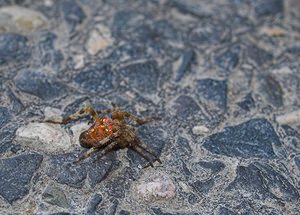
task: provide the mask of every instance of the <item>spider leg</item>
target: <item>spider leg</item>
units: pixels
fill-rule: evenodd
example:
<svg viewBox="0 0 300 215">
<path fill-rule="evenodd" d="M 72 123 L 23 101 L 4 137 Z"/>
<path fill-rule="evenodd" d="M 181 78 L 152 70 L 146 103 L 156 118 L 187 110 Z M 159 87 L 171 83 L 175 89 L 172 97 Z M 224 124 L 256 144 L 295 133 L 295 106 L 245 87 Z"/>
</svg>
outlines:
<svg viewBox="0 0 300 215">
<path fill-rule="evenodd" d="M 154 166 L 152 161 L 148 156 L 142 149 L 143 148 L 140 148 L 135 145 L 131 146 L 131 148 L 132 149 L 142 156 L 142 157 L 148 161 L 151 167 L 155 167 Z"/>
<path fill-rule="evenodd" d="M 76 120 L 80 119 L 80 118 L 85 116 L 84 113 L 89 113 L 92 117 L 94 120 L 98 118 L 98 114 L 89 104 L 78 111 L 64 118 L 61 118 L 45 119 L 44 122 L 56 123 L 60 123 L 65 124 L 72 120 Z"/>
<path fill-rule="evenodd" d="M 113 142 L 109 144 L 103 149 L 104 150 L 99 151 L 99 153 L 93 162 L 95 162 L 101 158 L 109 152 L 113 150 L 118 144 L 118 142 Z"/>
<path fill-rule="evenodd" d="M 125 112 L 125 117 L 129 117 L 128 118 L 133 120 L 140 124 L 142 124 L 156 120 L 161 120 L 161 117 L 155 116 L 151 116 L 140 118 L 127 112 Z"/>
<path fill-rule="evenodd" d="M 157 160 L 161 165 L 162 163 L 159 157 L 156 153 L 156 152 L 153 151 L 148 145 L 144 143 L 138 138 L 136 138 L 137 147 L 138 146 L 142 148 L 146 151 L 152 155 L 157 159 L 154 160 Z"/>
<path fill-rule="evenodd" d="M 85 159 L 91 155 L 89 154 L 91 154 L 97 150 L 97 148 L 95 147 L 93 147 L 91 148 L 80 155 L 79 155 L 78 159 L 77 157 L 76 160 L 72 163 L 77 163 L 82 160 Z"/>
<path fill-rule="evenodd" d="M 96 110 L 95 112 L 98 114 L 105 114 L 110 113 L 114 110 L 112 109 L 105 109 L 101 110 Z"/>
</svg>

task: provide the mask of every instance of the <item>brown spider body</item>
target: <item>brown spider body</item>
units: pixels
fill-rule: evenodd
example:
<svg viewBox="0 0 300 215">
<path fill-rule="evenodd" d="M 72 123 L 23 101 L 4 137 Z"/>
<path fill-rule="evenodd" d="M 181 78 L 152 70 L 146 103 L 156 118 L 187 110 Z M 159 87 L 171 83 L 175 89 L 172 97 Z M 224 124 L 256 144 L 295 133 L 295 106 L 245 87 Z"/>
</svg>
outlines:
<svg viewBox="0 0 300 215">
<path fill-rule="evenodd" d="M 88 106 L 83 108 L 78 112 L 67 117 L 62 119 L 51 119 L 45 120 L 46 122 L 57 123 L 66 123 L 73 119 L 77 119 L 85 113 L 89 113 L 92 117 L 92 124 L 89 129 L 81 133 L 79 140 L 81 146 L 89 149 L 78 157 L 76 161 L 77 162 L 91 155 L 94 151 L 99 151 L 96 161 L 109 152 L 113 150 L 118 149 L 129 148 L 135 151 L 148 161 L 153 168 L 153 161 L 148 157 L 147 153 L 155 157 L 154 161 L 158 160 L 161 164 L 161 161 L 155 152 L 151 148 L 141 141 L 139 137 L 136 134 L 135 129 L 132 124 L 128 123 L 127 120 L 128 119 L 132 120 L 140 124 L 155 120 L 159 120 L 161 118 L 153 116 L 142 118 L 137 117 L 124 111 L 120 111 L 119 109 L 115 108 L 103 110 L 96 111 L 90 106 Z M 111 118 L 104 115 L 100 117 L 99 114 L 106 114 L 111 113 Z"/>
</svg>

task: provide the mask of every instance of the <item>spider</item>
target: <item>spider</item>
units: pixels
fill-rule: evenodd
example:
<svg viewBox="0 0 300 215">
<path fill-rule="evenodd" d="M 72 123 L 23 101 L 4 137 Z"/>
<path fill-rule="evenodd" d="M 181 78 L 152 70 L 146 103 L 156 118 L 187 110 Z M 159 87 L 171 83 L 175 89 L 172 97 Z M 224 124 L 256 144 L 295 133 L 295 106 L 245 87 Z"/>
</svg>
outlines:
<svg viewBox="0 0 300 215">
<path fill-rule="evenodd" d="M 91 125 L 89 129 L 81 133 L 79 137 L 80 145 L 85 148 L 89 148 L 86 152 L 82 153 L 75 161 L 76 163 L 86 158 L 96 151 L 100 151 L 94 162 L 113 150 L 119 149 L 130 148 L 139 154 L 150 163 L 146 166 L 154 167 L 153 162 L 158 161 L 160 163 L 162 163 L 157 154 L 147 145 L 140 140 L 135 131 L 135 129 L 131 123 L 127 123 L 126 119 L 130 119 L 140 124 L 146 123 L 155 120 L 160 120 L 160 117 L 154 116 L 139 118 L 125 111 L 122 111 L 114 105 L 112 109 L 94 110 L 91 105 L 87 105 L 75 113 L 70 115 L 65 118 L 58 119 L 46 119 L 44 122 L 65 124 L 72 120 L 77 120 L 87 114 L 91 114 L 91 119 L 89 123 Z M 151 160 L 147 153 L 148 153 L 155 157 L 154 161 Z M 110 114 L 111 118 L 105 115 L 99 116 L 99 114 Z"/>
</svg>

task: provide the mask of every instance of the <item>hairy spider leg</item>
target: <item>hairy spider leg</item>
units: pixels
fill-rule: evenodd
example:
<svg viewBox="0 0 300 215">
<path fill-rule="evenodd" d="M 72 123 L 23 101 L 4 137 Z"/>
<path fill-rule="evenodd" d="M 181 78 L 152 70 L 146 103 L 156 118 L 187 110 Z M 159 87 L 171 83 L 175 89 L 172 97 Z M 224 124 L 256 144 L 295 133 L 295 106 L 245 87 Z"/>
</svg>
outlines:
<svg viewBox="0 0 300 215">
<path fill-rule="evenodd" d="M 114 140 L 112 139 L 119 136 L 119 133 L 117 132 L 115 133 L 113 133 L 108 136 L 104 138 L 100 141 L 97 143 L 92 143 L 93 147 L 86 151 L 80 155 L 79 156 L 74 162 L 75 163 L 76 163 L 84 159 L 85 159 L 91 154 L 100 148 L 104 147 L 112 141 Z"/>
<path fill-rule="evenodd" d="M 112 142 L 105 147 L 105 148 L 100 151 L 99 152 L 99 153 L 96 158 L 95 158 L 93 162 L 95 162 L 100 159 L 109 152 L 113 150 L 114 148 L 118 146 L 118 142 Z"/>
<path fill-rule="evenodd" d="M 157 120 L 161 120 L 161 118 L 156 116 L 151 116 L 140 118 L 127 112 L 125 112 L 125 117 L 126 117 L 135 121 L 140 124 L 142 124 Z"/>
<path fill-rule="evenodd" d="M 132 145 L 130 148 L 137 152 L 139 154 L 145 159 L 148 161 L 151 167 L 155 167 L 154 166 L 152 161 L 148 156 L 142 149 L 143 148 L 140 148 L 136 145 Z"/>
<path fill-rule="evenodd" d="M 135 146 L 138 146 L 146 151 L 152 155 L 157 159 L 154 160 L 157 160 L 161 165 L 162 163 L 159 157 L 156 153 L 156 152 L 153 151 L 148 145 L 144 143 L 137 137 L 136 139 L 137 145 Z"/>
<path fill-rule="evenodd" d="M 92 117 L 94 120 L 98 118 L 98 114 L 89 104 L 78 111 L 64 118 L 58 118 L 48 119 L 44 120 L 44 122 L 59 123 L 65 124 L 72 120 L 76 120 L 80 119 L 80 118 L 85 116 L 84 113 L 89 113 Z"/>
</svg>

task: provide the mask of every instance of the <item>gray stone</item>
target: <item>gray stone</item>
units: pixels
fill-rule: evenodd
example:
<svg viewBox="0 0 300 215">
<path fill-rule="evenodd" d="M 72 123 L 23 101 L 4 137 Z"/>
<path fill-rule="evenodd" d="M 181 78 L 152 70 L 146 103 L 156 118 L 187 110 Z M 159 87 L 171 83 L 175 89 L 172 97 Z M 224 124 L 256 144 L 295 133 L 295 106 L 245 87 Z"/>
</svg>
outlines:
<svg viewBox="0 0 300 215">
<path fill-rule="evenodd" d="M 11 123 L 5 126 L 0 129 L 0 153 L 3 153 L 15 147 L 16 147 L 16 145 L 12 143 L 15 137 L 15 133 L 18 125 L 14 123 Z"/>
<path fill-rule="evenodd" d="M 40 62 L 38 62 L 44 66 L 50 66 L 56 70 L 60 70 L 62 61 L 63 63 L 64 57 L 61 51 L 56 49 L 54 44 L 57 39 L 57 35 L 53 33 L 46 30 L 45 30 L 40 32 L 38 40 L 39 39 L 38 43 L 39 45 L 38 47 Z"/>
<path fill-rule="evenodd" d="M 233 211 L 225 207 L 220 207 L 218 211 L 218 215 L 235 215 L 237 214 Z"/>
<path fill-rule="evenodd" d="M 278 137 L 271 124 L 265 119 L 258 118 L 256 119 L 252 119 L 239 125 L 227 127 L 221 132 L 212 135 L 206 138 L 204 141 L 203 147 L 209 151 L 213 153 L 233 157 L 239 157 L 248 158 L 255 157 L 267 159 L 273 159 L 277 157 L 273 149 L 273 145 L 279 147 L 283 147 Z"/>
<path fill-rule="evenodd" d="M 297 167 L 299 172 L 300 172 L 300 157 L 298 157 L 300 156 L 296 157 L 295 156 L 294 161 Z"/>
<path fill-rule="evenodd" d="M 201 181 L 199 180 L 196 181 L 191 184 L 191 185 L 194 189 L 199 195 L 204 195 L 208 194 L 213 187 L 215 183 L 213 178 L 209 178 L 211 179 Z"/>
<path fill-rule="evenodd" d="M 130 212 L 123 210 L 122 209 L 119 213 L 119 215 L 130 215 Z"/>
<path fill-rule="evenodd" d="M 177 117 L 181 119 L 185 119 L 188 117 L 189 117 L 193 116 L 199 112 L 200 112 L 200 108 L 193 98 L 192 98 L 189 96 L 185 95 L 181 95 L 174 101 L 173 110 L 174 108 Z"/>
<path fill-rule="evenodd" d="M 275 107 L 278 107 L 276 108 L 283 106 L 284 95 L 283 92 L 282 88 L 278 81 L 272 76 L 271 75 L 268 75 L 260 77 L 261 85 L 259 89 L 259 92 L 264 95 L 265 99 L 271 104 Z"/>
<path fill-rule="evenodd" d="M 191 146 L 190 148 L 189 142 L 186 138 L 182 137 L 178 137 L 178 139 L 176 141 L 176 150 L 177 150 L 179 155 L 182 156 L 187 156 L 191 155 L 192 151 Z"/>
<path fill-rule="evenodd" d="M 79 4 L 78 5 L 77 1 L 71 0 L 65 0 L 61 1 L 61 8 L 63 15 L 64 18 L 69 27 L 70 31 L 70 32 L 74 31 L 77 25 L 82 23 L 85 20 L 86 16 L 83 10 Z"/>
<path fill-rule="evenodd" d="M 282 0 L 255 0 L 254 2 L 253 0 L 254 6 L 254 10 L 257 17 L 273 16 L 283 13 L 284 9 L 284 5 Z"/>
<path fill-rule="evenodd" d="M 176 69 L 175 74 L 175 81 L 178 82 L 181 80 L 187 71 L 192 61 L 193 57 L 194 54 L 192 50 L 186 50 L 180 57 L 178 60 L 177 64 L 179 64 Z"/>
<path fill-rule="evenodd" d="M 70 207 L 70 203 L 65 194 L 63 190 L 60 188 L 54 185 L 50 185 L 52 184 L 48 185 L 46 189 L 42 195 L 43 196 L 43 200 L 48 203 L 54 205 L 56 205 L 63 208 L 68 208 Z"/>
<path fill-rule="evenodd" d="M 292 202 L 298 202 L 300 197 L 298 190 L 294 186 L 284 175 L 277 171 L 270 165 L 256 162 L 246 166 L 238 166 L 236 173 L 236 177 L 232 183 L 230 183 L 226 189 L 226 191 L 230 191 L 234 190 L 238 192 L 246 192 L 251 194 L 252 198 L 257 199 L 262 199 L 269 198 L 283 201 Z"/>
<path fill-rule="evenodd" d="M 0 127 L 1 127 L 8 122 L 8 121 L 10 117 L 10 115 L 8 109 L 5 107 L 1 107 L 0 105 Z"/>
<path fill-rule="evenodd" d="M 198 99 L 203 100 L 203 98 L 208 101 L 213 103 L 217 108 L 223 111 L 227 111 L 227 81 L 225 80 L 204 79 L 203 79 L 202 80 L 198 80 L 195 82 L 196 88 L 196 95 L 200 98 Z"/>
<path fill-rule="evenodd" d="M 82 88 L 87 92 L 96 92 L 100 94 L 103 93 L 103 94 L 113 90 L 114 89 L 113 82 L 113 75 L 111 67 L 108 65 L 97 65 L 95 66 L 86 68 L 74 77 L 75 82 L 79 84 L 81 88 Z"/>
<path fill-rule="evenodd" d="M 158 65 L 156 61 L 147 61 L 145 62 L 132 64 L 123 68 L 119 69 L 121 74 L 130 86 L 138 90 L 143 93 L 148 94 L 150 94 L 156 92 L 157 88 L 158 81 L 159 75 L 159 70 Z"/>
<path fill-rule="evenodd" d="M 90 215 L 95 214 L 96 211 L 98 206 L 102 201 L 102 195 L 101 195 L 97 193 L 93 195 L 89 201 L 86 212 L 87 215 Z"/>
<path fill-rule="evenodd" d="M 212 174 L 216 174 L 223 170 L 225 168 L 225 164 L 223 162 L 216 160 L 212 160 L 214 161 L 200 161 L 194 164 L 193 163 L 193 167 L 195 164 L 196 166 L 199 165 L 204 168 L 209 169 L 210 169 Z"/>
<path fill-rule="evenodd" d="M 31 57 L 31 48 L 29 45 L 28 39 L 24 36 L 20 34 L 12 33 L 0 33 L 0 65 L 5 63 L 14 62 L 23 62 L 27 60 Z"/>
<path fill-rule="evenodd" d="M 270 53 L 269 53 L 263 49 L 258 47 L 253 44 L 246 46 L 245 55 L 247 56 L 244 58 L 251 60 L 251 62 L 255 63 L 256 65 L 261 66 L 265 64 L 270 62 L 273 58 L 273 55 Z"/>
<path fill-rule="evenodd" d="M 238 45 L 230 45 L 230 46 L 225 48 L 225 49 L 218 51 L 214 57 L 214 61 L 220 68 L 225 70 L 226 72 L 229 71 L 233 70 L 238 65 L 239 61 L 239 56 L 241 49 Z"/>
<path fill-rule="evenodd" d="M 249 94 L 247 94 L 244 98 L 243 97 L 241 101 L 237 103 L 239 107 L 245 110 L 245 111 L 249 111 L 253 108 L 255 107 L 255 102 L 250 92 Z"/>
<path fill-rule="evenodd" d="M 12 203 L 17 200 L 21 199 L 28 194 L 31 186 L 30 182 L 34 174 L 39 167 L 43 159 L 42 155 L 37 154 L 33 153 L 31 154 L 24 154 L 9 158 L 5 158 L 0 160 L 0 195 L 6 200 L 10 203 Z"/>
<path fill-rule="evenodd" d="M 31 94 L 40 98 L 44 100 L 50 100 L 58 97 L 63 95 L 65 90 L 65 86 L 49 74 L 31 69 L 26 69 L 21 71 L 20 71 L 14 80 L 17 87 L 22 91 Z"/>
<path fill-rule="evenodd" d="M 48 162 L 49 166 L 47 171 L 47 175 L 51 178 L 57 181 L 62 184 L 66 184 L 73 187 L 78 188 L 82 187 L 85 179 L 86 179 L 87 173 L 85 167 L 82 162 L 78 164 L 72 163 L 74 162 L 76 158 L 74 154 L 68 153 L 67 154 L 59 155 L 52 155 Z"/>
<path fill-rule="evenodd" d="M 151 208 L 154 213 L 154 214 L 159 215 L 200 215 L 200 213 L 194 212 L 188 213 L 190 212 L 177 212 L 173 213 L 167 212 L 162 212 L 164 211 L 160 208 Z"/>
<path fill-rule="evenodd" d="M 125 167 L 120 173 L 119 175 L 113 178 L 109 181 L 108 182 L 105 188 L 109 195 L 113 197 L 118 199 L 122 199 L 125 198 L 125 193 L 129 190 L 130 186 L 130 182 L 134 179 L 135 179 L 135 174 L 131 168 Z"/>
<path fill-rule="evenodd" d="M 49 166 L 47 170 L 47 174 L 48 176 L 62 184 L 66 184 L 72 187 L 79 188 L 83 186 L 85 180 L 88 175 L 88 182 L 91 187 L 94 187 L 96 184 L 101 182 L 107 175 L 110 171 L 112 167 L 113 163 L 113 159 L 115 159 L 114 153 L 110 153 L 106 156 L 99 160 L 93 163 L 92 160 L 94 158 L 87 159 L 78 163 L 74 163 L 76 157 L 74 153 L 66 153 L 68 154 L 57 155 L 53 155 L 49 160 Z M 97 152 L 94 153 L 97 154 Z"/>
</svg>

